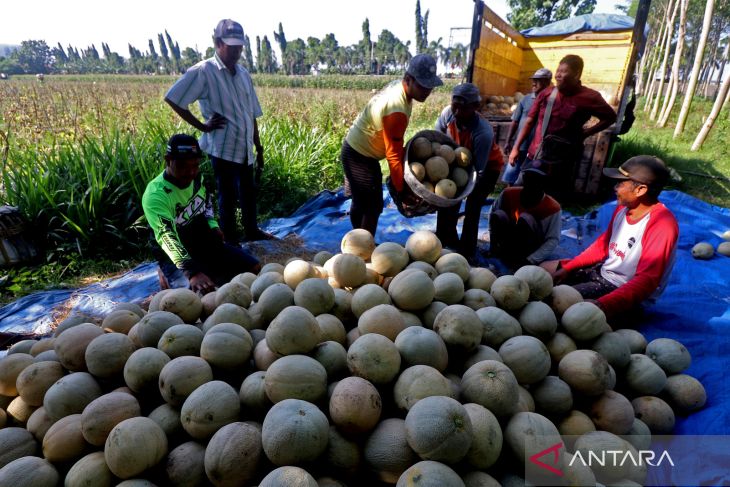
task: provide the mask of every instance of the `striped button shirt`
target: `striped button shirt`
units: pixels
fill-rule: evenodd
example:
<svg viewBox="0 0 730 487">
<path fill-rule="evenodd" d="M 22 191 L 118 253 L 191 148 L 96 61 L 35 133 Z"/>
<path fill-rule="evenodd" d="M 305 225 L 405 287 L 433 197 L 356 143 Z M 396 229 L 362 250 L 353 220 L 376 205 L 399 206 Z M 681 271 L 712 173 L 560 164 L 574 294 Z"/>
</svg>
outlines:
<svg viewBox="0 0 730 487">
<path fill-rule="evenodd" d="M 236 65 L 236 74 L 232 75 L 217 55 L 202 61 L 189 69 L 166 93 L 166 98 L 181 107 L 186 108 L 193 102 L 198 101 L 203 117 L 207 120 L 217 113 L 223 116 L 227 121 L 224 127 L 203 134 L 199 141 L 202 150 L 212 156 L 232 162 L 254 164 L 253 142 L 254 120 L 263 114 L 248 71 L 240 65 Z"/>
</svg>

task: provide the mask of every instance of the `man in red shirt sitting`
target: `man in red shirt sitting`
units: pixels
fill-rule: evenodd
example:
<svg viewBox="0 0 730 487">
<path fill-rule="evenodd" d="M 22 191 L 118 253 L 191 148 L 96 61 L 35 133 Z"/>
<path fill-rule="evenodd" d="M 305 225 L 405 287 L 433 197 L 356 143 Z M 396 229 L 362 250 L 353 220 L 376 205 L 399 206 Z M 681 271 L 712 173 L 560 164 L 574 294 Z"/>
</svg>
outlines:
<svg viewBox="0 0 730 487">
<path fill-rule="evenodd" d="M 560 62 L 555 75 L 556 86 L 543 89 L 533 103 L 525 123 L 514 144 L 509 157 L 510 164 L 514 164 L 519 156 L 519 147 L 529 136 L 533 127 L 536 126 L 534 138 L 528 148 L 527 155 L 523 168 L 536 167 L 548 173 L 548 184 L 545 191 L 559 199 L 573 192 L 575 164 L 580 160 L 583 150 L 583 140 L 607 128 L 616 121 L 616 113 L 597 91 L 583 86 L 580 80 L 584 66 L 582 58 L 576 55 L 566 55 Z M 583 126 L 593 117 L 597 118 L 598 122 L 588 127 Z M 547 116 L 547 109 L 550 104 L 551 108 Z M 522 182 L 518 178 L 517 185 Z"/>
<path fill-rule="evenodd" d="M 617 181 L 615 188 L 618 205 L 605 232 L 576 258 L 566 260 L 545 262 L 543 266 L 551 273 L 556 284 L 564 282 L 576 288 L 585 299 L 593 300 L 610 317 L 632 309 L 648 298 L 657 297 L 666 284 L 673 265 L 678 233 L 678 224 L 672 212 L 658 201 L 658 196 L 669 179 L 669 172 L 663 161 L 653 156 L 644 155 L 631 158 L 617 168 L 607 168 L 603 170 L 604 175 Z"/>
</svg>

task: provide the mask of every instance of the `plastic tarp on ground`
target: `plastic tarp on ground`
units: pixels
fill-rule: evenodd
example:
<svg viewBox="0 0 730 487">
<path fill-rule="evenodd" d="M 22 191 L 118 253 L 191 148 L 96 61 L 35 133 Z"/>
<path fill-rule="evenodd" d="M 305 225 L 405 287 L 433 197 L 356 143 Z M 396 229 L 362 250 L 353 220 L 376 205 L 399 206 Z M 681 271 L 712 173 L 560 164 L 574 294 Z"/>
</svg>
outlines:
<svg viewBox="0 0 730 487">
<path fill-rule="evenodd" d="M 625 15 L 613 14 L 584 14 L 555 22 L 539 27 L 533 27 L 519 31 L 524 37 L 537 37 L 566 35 L 585 31 L 602 32 L 607 32 L 633 29 L 634 25 L 634 18 Z"/>
<path fill-rule="evenodd" d="M 704 409 L 686 418 L 678 418 L 676 432 L 684 434 L 730 434 L 730 380 L 725 372 L 730 369 L 730 291 L 730 258 L 717 255 L 706 262 L 691 258 L 690 250 L 695 243 L 706 240 L 716 246 L 721 240 L 720 235 L 730 228 L 730 210 L 712 206 L 680 192 L 669 191 L 662 194 L 661 199 L 672 211 L 679 221 L 680 233 L 675 266 L 667 287 L 657 302 L 646 307 L 640 331 L 650 340 L 661 337 L 673 338 L 683 343 L 692 354 L 693 362 L 687 373 L 699 379 L 708 391 L 708 402 Z M 119 301 L 140 302 L 158 289 L 156 265 L 144 264 L 116 279 L 108 280 L 77 290 L 48 291 L 27 296 L 0 309 L 0 332 L 41 334 L 50 331 L 53 308 L 72 308 L 94 315 L 104 315 Z M 341 236 L 351 229 L 348 213 L 350 201 L 340 192 L 324 191 L 307 202 L 289 218 L 269 220 L 263 228 L 280 238 L 295 232 L 310 249 L 338 252 Z M 584 217 L 564 216 L 561 243 L 554 257 L 566 257 L 575 255 L 592 242 L 607 225 L 616 203 L 607 203 Z M 422 229 L 435 230 L 435 215 L 406 219 L 397 212 L 384 188 L 387 205 L 381 217 L 376 242 L 393 241 L 404 244 L 411 232 Z M 484 206 L 479 234 L 481 239 L 486 237 L 489 206 Z M 480 264 L 499 268 L 499 262 L 480 256 Z"/>
</svg>

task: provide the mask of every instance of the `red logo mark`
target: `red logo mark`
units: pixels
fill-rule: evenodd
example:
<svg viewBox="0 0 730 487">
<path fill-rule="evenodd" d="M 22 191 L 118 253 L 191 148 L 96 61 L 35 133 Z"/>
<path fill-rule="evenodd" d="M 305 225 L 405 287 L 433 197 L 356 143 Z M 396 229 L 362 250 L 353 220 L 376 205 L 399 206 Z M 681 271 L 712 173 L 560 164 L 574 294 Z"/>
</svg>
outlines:
<svg viewBox="0 0 730 487">
<path fill-rule="evenodd" d="M 553 463 L 557 464 L 559 457 L 559 449 L 564 446 L 562 442 L 560 442 L 548 448 L 529 457 L 529 460 L 541 468 L 545 469 L 559 476 L 563 476 L 563 472 L 560 470 L 539 460 L 538 459 L 552 452 L 554 453 L 554 459 Z"/>
</svg>

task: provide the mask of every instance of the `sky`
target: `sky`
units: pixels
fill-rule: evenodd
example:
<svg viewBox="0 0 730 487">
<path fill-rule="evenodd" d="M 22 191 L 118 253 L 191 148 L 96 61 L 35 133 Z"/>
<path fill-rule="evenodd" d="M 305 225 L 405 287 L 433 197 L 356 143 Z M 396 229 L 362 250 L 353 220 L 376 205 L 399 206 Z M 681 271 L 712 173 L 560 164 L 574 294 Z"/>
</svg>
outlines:
<svg viewBox="0 0 730 487">
<path fill-rule="evenodd" d="M 103 2 L 84 0 L 34 0 L 5 2 L 0 19 L 0 44 L 19 44 L 24 40 L 44 40 L 52 47 L 59 43 L 84 48 L 93 43 L 100 52 L 102 42 L 121 55 L 128 58 L 128 42 L 143 52 L 148 49 L 148 40 L 153 38 L 157 49 L 157 35 L 166 29 L 181 48 L 193 47 L 202 52 L 211 45 L 212 30 L 220 19 L 231 18 L 241 23 L 251 42 L 255 55 L 255 37 L 267 35 L 272 45 L 276 47 L 273 34 L 281 21 L 287 40 L 312 36 L 320 38 L 333 32 L 340 45 L 356 44 L 362 37 L 362 22 L 369 17 L 371 37 L 374 41 L 383 29 L 387 29 L 404 42 L 411 40 L 411 52 L 415 51 L 415 0 L 219 0 L 212 2 L 135 0 Z M 474 4 L 473 0 L 421 0 L 422 15 L 429 9 L 428 40 L 441 39 L 442 45 L 448 46 L 452 27 L 471 27 Z M 506 0 L 489 0 L 489 6 L 505 19 L 509 10 Z M 614 12 L 613 6 L 619 0 L 599 0 L 596 12 Z M 453 42 L 469 43 L 469 30 L 454 31 Z"/>
</svg>

